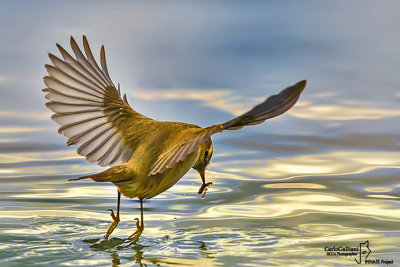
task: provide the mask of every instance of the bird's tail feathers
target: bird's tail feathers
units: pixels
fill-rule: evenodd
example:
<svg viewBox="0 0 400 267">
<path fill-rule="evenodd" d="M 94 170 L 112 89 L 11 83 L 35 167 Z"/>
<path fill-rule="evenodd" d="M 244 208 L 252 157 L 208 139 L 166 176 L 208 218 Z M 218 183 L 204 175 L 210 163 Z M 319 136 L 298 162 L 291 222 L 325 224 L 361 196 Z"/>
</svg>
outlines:
<svg viewBox="0 0 400 267">
<path fill-rule="evenodd" d="M 75 181 L 90 178 L 94 181 L 97 182 L 123 182 L 128 181 L 134 178 L 136 176 L 135 175 L 134 171 L 130 168 L 123 165 L 119 165 L 121 166 L 115 166 L 108 169 L 100 173 L 84 176 L 77 178 L 70 179 L 67 181 Z"/>
<path fill-rule="evenodd" d="M 83 176 L 78 178 L 68 179 L 68 181 L 76 181 L 84 179 L 91 178 L 94 179 L 92 178 L 93 176 L 94 175 L 90 175 L 86 176 Z"/>
</svg>

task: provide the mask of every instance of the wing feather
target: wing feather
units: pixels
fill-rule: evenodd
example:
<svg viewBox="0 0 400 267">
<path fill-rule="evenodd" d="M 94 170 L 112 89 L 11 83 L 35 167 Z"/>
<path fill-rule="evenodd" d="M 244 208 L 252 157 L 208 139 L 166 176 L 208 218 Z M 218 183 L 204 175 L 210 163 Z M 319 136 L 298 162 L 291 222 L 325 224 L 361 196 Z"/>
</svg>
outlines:
<svg viewBox="0 0 400 267">
<path fill-rule="evenodd" d="M 56 113 L 70 113 L 79 112 L 83 110 L 92 109 L 96 109 L 97 105 L 93 104 L 71 104 L 59 102 L 52 101 L 45 104 L 51 110 Z M 96 110 L 99 110 L 100 112 L 100 108 Z"/>
<path fill-rule="evenodd" d="M 114 144 L 120 138 L 115 134 L 117 133 L 113 132 L 105 138 L 103 138 L 103 141 L 94 149 L 89 153 L 87 155 L 89 161 L 99 161 L 99 165 L 101 165 L 101 161 L 100 160 L 108 151 Z"/>
<path fill-rule="evenodd" d="M 100 96 L 104 93 L 99 90 L 99 89 L 92 86 L 82 81 L 77 80 L 69 75 L 63 71 L 53 66 L 49 65 L 45 65 L 46 68 L 49 75 L 54 78 L 63 82 L 74 88 L 76 88 L 81 91 L 83 91 Z"/>
<path fill-rule="evenodd" d="M 132 155 L 135 147 L 130 144 L 131 140 L 127 139 L 123 134 L 125 122 L 134 122 L 140 120 L 151 120 L 133 110 L 121 96 L 120 92 L 116 89 L 110 78 L 107 68 L 104 47 L 101 48 L 100 54 L 101 70 L 92 53 L 87 39 L 83 35 L 83 46 L 86 56 L 82 52 L 75 40 L 71 37 L 70 42 L 75 58 L 57 43 L 62 59 L 52 54 L 48 54 L 53 65 L 45 65 L 48 75 L 44 79 L 47 88 L 43 90 L 46 94 L 45 98 L 49 100 L 45 105 L 53 112 L 52 119 L 60 125 L 59 132 L 68 138 L 67 145 L 78 145 L 77 152 L 91 162 L 96 162 L 101 166 L 122 164 L 128 161 Z"/>
<path fill-rule="evenodd" d="M 82 65 L 92 76 L 97 78 L 102 85 L 103 86 L 105 87 L 109 85 L 105 78 L 100 75 L 99 74 L 95 68 L 88 60 L 83 54 L 79 47 L 74 39 L 74 38 L 71 37 L 70 42 L 71 47 L 74 53 L 77 58 L 78 62 L 82 64 Z M 84 41 L 86 39 L 85 37 Z"/>
<path fill-rule="evenodd" d="M 113 134 L 112 128 L 107 127 L 94 136 L 89 140 L 81 145 L 77 150 L 78 154 L 83 155 L 89 157 L 91 152 L 95 152 L 99 145 L 100 145 L 108 138 Z"/>
<path fill-rule="evenodd" d="M 98 101 L 102 101 L 102 95 L 100 94 L 95 94 L 88 92 L 87 91 L 78 89 L 78 88 L 67 85 L 58 80 L 53 77 L 45 76 L 44 79 L 45 85 L 46 83 L 47 88 L 42 91 L 48 92 L 46 91 L 55 91 L 61 93 L 65 95 L 68 95 L 76 97 L 85 97 L 94 100 Z"/>
<path fill-rule="evenodd" d="M 105 51 L 104 46 L 102 46 L 101 49 L 100 55 L 100 59 L 102 67 L 103 72 L 105 73 L 108 78 L 109 78 L 109 75 L 106 62 Z"/>
<path fill-rule="evenodd" d="M 111 80 L 107 67 L 104 46 L 100 50 L 100 68 L 93 55 L 86 37 L 83 35 L 83 46 L 86 56 L 82 52 L 75 40 L 71 36 L 70 43 L 75 58 L 57 43 L 57 46 L 64 60 L 63 60 L 50 53 L 49 57 L 54 66 L 50 65 L 45 65 L 48 75 L 43 79 L 47 87 L 44 91 L 48 100 L 46 106 L 54 112 L 52 119 L 60 125 L 59 132 L 68 138 L 67 145 L 78 145 L 78 153 L 83 156 L 89 161 L 96 162 L 101 166 L 122 164 L 127 162 L 132 156 L 140 140 L 135 140 L 131 138 L 140 138 L 140 134 L 130 134 L 125 132 L 127 122 L 143 128 L 143 122 L 150 119 L 134 111 L 129 105 L 125 95 L 121 97 L 120 89 L 115 87 Z M 224 123 L 211 126 L 207 128 L 196 128 L 194 133 L 188 138 L 183 140 L 161 155 L 152 166 L 150 170 L 150 175 L 163 172 L 183 160 L 190 154 L 194 152 L 215 133 L 225 130 L 236 130 L 248 125 L 258 125 L 267 119 L 275 117 L 289 110 L 297 101 L 307 82 L 302 81 L 268 98 L 263 102 L 244 114 Z"/>
<path fill-rule="evenodd" d="M 59 128 L 58 132 L 63 134 L 64 136 L 72 138 L 78 132 L 83 131 L 89 127 L 92 126 L 93 128 L 97 128 L 93 126 L 100 126 L 105 123 L 107 123 L 107 122 L 104 116 L 100 117 L 89 118 L 85 120 L 79 121 L 74 123 L 66 124 Z M 63 123 L 59 123 L 60 125 Z"/>
<path fill-rule="evenodd" d="M 121 140 L 116 146 L 113 151 L 112 154 L 112 156 L 110 160 L 109 165 L 119 165 L 120 162 L 124 162 L 123 158 L 122 160 L 122 155 L 124 151 L 125 146 L 123 142 Z"/>
<path fill-rule="evenodd" d="M 109 163 L 113 155 L 112 154 L 115 148 L 118 144 L 120 142 L 120 138 L 117 136 L 116 135 L 114 139 L 105 152 L 98 160 L 100 166 L 105 166 L 108 161 Z"/>
<path fill-rule="evenodd" d="M 149 173 L 151 175 L 164 172 L 166 169 L 171 168 L 177 163 L 183 160 L 190 154 L 196 151 L 200 145 L 207 141 L 210 136 L 215 133 L 222 131 L 221 125 L 216 125 L 206 128 L 198 128 L 196 133 L 191 134 L 189 139 L 182 141 L 161 155 L 152 166 Z"/>
<path fill-rule="evenodd" d="M 64 103 L 73 104 L 80 104 L 93 103 L 101 104 L 101 102 L 99 101 L 93 100 L 86 98 L 82 97 L 78 97 L 69 95 L 66 95 L 55 90 L 49 90 L 49 93 L 44 97 L 47 99 L 51 101 Z"/>
<path fill-rule="evenodd" d="M 105 78 L 107 86 L 108 85 L 113 85 L 112 81 L 111 80 L 106 73 L 102 72 L 102 71 L 99 67 L 92 53 L 86 37 L 84 35 L 83 38 L 83 44 L 85 52 L 87 56 L 88 61 L 92 64 L 99 75 L 103 78 Z"/>
<path fill-rule="evenodd" d="M 62 71 L 69 76 L 83 84 L 87 84 L 94 88 L 100 92 L 104 92 L 102 85 L 95 80 L 87 76 L 85 72 L 81 72 L 69 63 L 63 61 L 57 57 L 49 53 L 49 57 L 55 67 Z"/>
<path fill-rule="evenodd" d="M 272 118 L 278 116 L 282 114 L 291 108 L 297 101 L 300 95 L 304 89 L 307 81 L 303 80 L 281 91 L 279 94 L 270 96 L 262 103 L 256 106 L 249 111 L 229 121 L 222 124 L 223 130 L 236 130 L 249 125 L 255 125 L 259 124 L 263 122 L 267 119 Z"/>
<path fill-rule="evenodd" d="M 90 139 L 99 132 L 103 130 L 105 129 L 103 128 L 109 127 L 106 120 L 102 118 L 97 120 L 78 124 L 65 129 L 63 133 L 64 133 L 64 135 L 68 137 L 67 145 L 71 145 L 80 143 L 81 144 L 89 140 Z"/>
<path fill-rule="evenodd" d="M 74 67 L 77 70 L 83 75 L 87 78 L 91 80 L 101 87 L 105 86 L 100 79 L 92 74 L 91 71 L 84 66 L 83 67 L 82 63 L 75 59 L 63 48 L 58 44 L 57 45 L 57 46 L 65 61 L 67 63 Z"/>
<path fill-rule="evenodd" d="M 275 117 L 282 114 L 291 108 L 295 104 L 304 88 L 306 84 L 306 81 L 302 81 L 294 85 L 285 89 L 276 95 L 272 95 L 263 102 L 244 114 L 222 124 L 214 125 L 204 129 L 200 127 L 197 133 L 192 134 L 190 140 L 184 140 L 160 156 L 152 166 L 150 170 L 150 175 L 153 175 L 164 172 L 166 169 L 170 168 L 190 154 L 197 150 L 201 144 L 205 143 L 211 135 L 226 130 L 235 130 L 240 129 L 245 126 L 256 125 L 262 123 L 267 119 Z"/>
</svg>

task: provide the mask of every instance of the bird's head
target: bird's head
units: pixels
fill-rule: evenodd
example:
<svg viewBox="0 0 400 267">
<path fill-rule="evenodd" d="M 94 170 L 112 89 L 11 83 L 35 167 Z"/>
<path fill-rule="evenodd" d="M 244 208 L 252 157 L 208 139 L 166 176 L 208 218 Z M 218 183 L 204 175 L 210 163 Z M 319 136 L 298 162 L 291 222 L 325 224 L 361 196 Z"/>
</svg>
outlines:
<svg viewBox="0 0 400 267">
<path fill-rule="evenodd" d="M 211 159 L 213 151 L 213 148 L 211 138 L 209 138 L 209 140 L 200 146 L 200 152 L 198 157 L 193 167 L 197 172 L 198 170 L 204 185 L 205 181 L 205 170 Z"/>
</svg>

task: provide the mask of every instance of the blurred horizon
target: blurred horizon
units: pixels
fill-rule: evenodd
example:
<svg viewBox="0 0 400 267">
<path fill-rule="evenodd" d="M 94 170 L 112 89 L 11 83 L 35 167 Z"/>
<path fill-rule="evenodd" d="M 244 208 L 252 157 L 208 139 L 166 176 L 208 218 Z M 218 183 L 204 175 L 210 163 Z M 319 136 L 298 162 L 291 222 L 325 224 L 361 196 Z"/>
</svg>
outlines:
<svg viewBox="0 0 400 267">
<path fill-rule="evenodd" d="M 70 52 L 69 39 L 72 35 L 80 45 L 82 35 L 86 35 L 97 58 L 101 44 L 105 45 L 107 60 L 111 76 L 115 84 L 121 83 L 121 89 L 128 97 L 133 108 L 154 119 L 190 122 L 204 126 L 228 120 L 242 111 L 249 109 L 263 99 L 303 79 L 309 80 L 307 87 L 295 108 L 286 115 L 249 131 L 284 134 L 293 128 L 285 126 L 288 122 L 294 125 L 299 133 L 309 134 L 311 128 L 319 134 L 337 136 L 349 133 L 374 133 L 378 134 L 399 133 L 398 127 L 394 125 L 400 113 L 398 106 L 400 100 L 399 83 L 396 71 L 400 58 L 396 50 L 400 37 L 390 33 L 400 22 L 395 14 L 394 2 L 389 1 L 384 5 L 371 1 L 364 1 L 361 8 L 358 1 L 329 3 L 310 1 L 299 3 L 252 2 L 248 3 L 233 1 L 229 6 L 219 2 L 186 3 L 170 2 L 123 3 L 119 2 L 96 4 L 91 1 L 84 1 L 77 5 L 73 3 L 45 1 L 39 3 L 28 1 L 5 1 L 0 12 L 3 25 L 12 25 L 1 30 L 4 37 L 0 44 L 0 89 L 2 93 L 0 117 L 3 126 L 57 127 L 49 120 L 50 114 L 44 106 L 44 95 L 40 90 L 45 87 L 41 77 L 46 75 L 44 64 L 50 64 L 47 51 L 59 56 L 55 44 L 59 43 Z M 45 136 L 60 141 L 54 133 Z M 306 16 L 297 10 L 307 10 Z M 22 3 L 30 8 L 20 9 Z"/>
</svg>

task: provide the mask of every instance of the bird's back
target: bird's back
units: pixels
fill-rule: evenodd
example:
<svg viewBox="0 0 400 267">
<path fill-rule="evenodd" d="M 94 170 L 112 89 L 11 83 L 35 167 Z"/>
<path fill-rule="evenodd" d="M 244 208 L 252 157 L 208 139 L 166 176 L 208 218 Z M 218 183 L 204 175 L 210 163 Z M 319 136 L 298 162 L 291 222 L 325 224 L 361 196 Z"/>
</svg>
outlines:
<svg viewBox="0 0 400 267">
<path fill-rule="evenodd" d="M 146 175 L 150 173 L 150 170 L 153 165 L 160 156 L 166 153 L 172 148 L 190 139 L 193 134 L 203 130 L 203 129 L 196 125 L 179 122 L 159 121 L 150 119 L 148 120 L 133 120 L 121 131 L 127 143 L 134 151 L 130 159 L 128 160 L 127 165 L 132 167 L 137 171 Z"/>
</svg>

